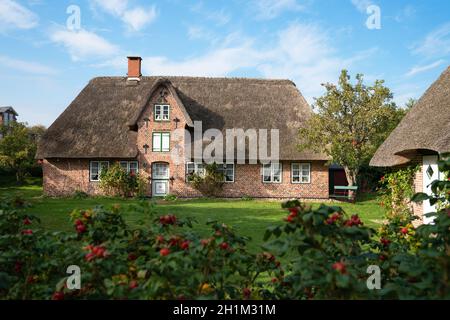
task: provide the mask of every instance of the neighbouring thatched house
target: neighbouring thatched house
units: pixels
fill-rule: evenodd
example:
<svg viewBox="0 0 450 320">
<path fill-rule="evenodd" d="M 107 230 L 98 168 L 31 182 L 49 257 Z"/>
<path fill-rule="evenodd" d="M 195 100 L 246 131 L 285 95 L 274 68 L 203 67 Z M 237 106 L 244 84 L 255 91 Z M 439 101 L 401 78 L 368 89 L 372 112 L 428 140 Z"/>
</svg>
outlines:
<svg viewBox="0 0 450 320">
<path fill-rule="evenodd" d="M 40 143 L 37 156 L 43 165 L 45 195 L 68 195 L 78 190 L 93 194 L 100 193 L 98 182 L 101 171 L 117 161 L 129 172 L 136 172 L 148 179 L 148 195 L 155 196 L 174 194 L 180 197 L 195 197 L 200 195 L 189 183 L 187 177 L 190 173 L 203 171 L 201 159 L 195 159 L 186 149 L 190 135 L 178 136 L 174 130 L 182 128 L 191 134 L 195 122 L 202 121 L 202 131 L 213 128 L 223 132 L 228 129 L 279 129 L 279 163 L 238 164 L 235 158 L 220 167 L 226 177 L 222 197 L 264 197 L 287 198 L 293 197 L 323 199 L 328 198 L 328 169 L 326 165 L 326 156 L 305 151 L 301 152 L 297 150 L 298 129 L 311 114 L 311 109 L 294 84 L 288 80 L 273 80 L 234 78 L 170 77 L 146 77 L 141 75 L 141 59 L 137 57 L 128 57 L 128 77 L 101 77 L 92 79 L 75 99 L 47 130 Z M 174 152 L 184 160 L 181 164 L 173 159 Z"/>
<path fill-rule="evenodd" d="M 416 174 L 414 186 L 416 192 L 421 192 L 430 193 L 430 183 L 434 180 L 440 178 L 437 162 L 440 154 L 450 151 L 450 66 L 441 75 L 437 81 L 433 83 L 430 87 L 408 113 L 396 128 L 379 148 L 370 162 L 371 166 L 391 167 L 400 166 L 412 163 L 416 163 L 420 164 L 420 171 Z M 414 210 L 417 215 L 422 215 L 427 212 L 431 212 L 435 209 L 430 205 L 429 201 L 425 201 L 420 205 L 414 205 Z M 430 220 L 424 216 L 424 223 L 428 223 Z"/>
</svg>

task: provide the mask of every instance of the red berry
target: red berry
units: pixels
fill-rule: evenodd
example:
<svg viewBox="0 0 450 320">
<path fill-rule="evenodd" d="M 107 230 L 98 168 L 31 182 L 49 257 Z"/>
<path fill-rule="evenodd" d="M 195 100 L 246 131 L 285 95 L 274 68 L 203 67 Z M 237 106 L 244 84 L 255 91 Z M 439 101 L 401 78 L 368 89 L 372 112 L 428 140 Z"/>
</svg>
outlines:
<svg viewBox="0 0 450 320">
<path fill-rule="evenodd" d="M 162 256 L 166 256 L 170 254 L 170 249 L 168 248 L 162 248 L 160 251 L 160 255 Z"/>
<path fill-rule="evenodd" d="M 294 217 L 296 217 L 298 215 L 299 211 L 299 209 L 295 207 L 293 208 L 289 208 L 290 215 Z"/>
<path fill-rule="evenodd" d="M 34 232 L 30 229 L 25 229 L 27 230 L 22 230 L 22 232 L 21 233 L 25 235 L 32 235 L 33 233 Z"/>
<path fill-rule="evenodd" d="M 77 225 L 83 225 L 84 224 L 82 220 L 81 219 L 77 219 L 75 222 L 75 225 L 79 226 Z"/>
<path fill-rule="evenodd" d="M 92 253 L 95 254 L 96 257 L 101 258 L 105 257 L 106 250 L 105 248 L 100 246 L 97 246 L 93 248 Z"/>
<path fill-rule="evenodd" d="M 251 290 L 248 288 L 244 288 L 243 291 L 243 295 L 245 299 L 249 299 L 251 294 Z"/>
<path fill-rule="evenodd" d="M 272 277 L 271 282 L 274 283 L 278 282 L 278 279 L 277 278 L 273 278 Z"/>
<path fill-rule="evenodd" d="M 229 246 L 228 243 L 224 242 L 222 242 L 219 246 L 221 249 L 226 250 L 230 247 Z"/>
<path fill-rule="evenodd" d="M 164 243 L 165 240 L 163 236 L 162 235 L 158 235 L 156 238 L 156 242 L 159 243 Z"/>
<path fill-rule="evenodd" d="M 408 232 L 408 228 L 404 227 L 401 229 L 401 233 L 403 234 L 407 234 Z"/>
<path fill-rule="evenodd" d="M 341 274 L 345 274 L 346 272 L 346 267 L 345 263 L 341 262 L 337 262 L 332 265 L 332 267 L 333 269 L 341 273 Z"/>
<path fill-rule="evenodd" d="M 183 241 L 180 246 L 181 249 L 185 250 L 189 249 L 189 241 L 185 240 L 187 241 Z"/>
<path fill-rule="evenodd" d="M 200 243 L 204 246 L 207 246 L 209 244 L 209 240 L 207 239 L 201 239 Z"/>
<path fill-rule="evenodd" d="M 137 259 L 137 257 L 134 253 L 130 253 L 128 256 L 128 260 L 131 261 L 133 261 Z"/>
<path fill-rule="evenodd" d="M 96 256 L 95 255 L 93 252 L 89 252 L 91 253 L 87 253 L 85 256 L 85 260 L 89 262 L 95 259 Z"/>
<path fill-rule="evenodd" d="M 54 292 L 52 296 L 52 300 L 64 300 L 64 293 L 61 291 L 56 291 L 58 292 Z"/>
<path fill-rule="evenodd" d="M 383 246 L 388 246 L 391 242 L 389 239 L 381 238 L 380 241 Z"/>
<path fill-rule="evenodd" d="M 381 261 L 385 261 L 386 260 L 386 256 L 384 255 L 380 255 L 379 258 Z"/>
<path fill-rule="evenodd" d="M 129 285 L 130 290 L 131 289 L 134 289 L 138 287 L 138 284 L 136 280 L 132 280 Z"/>
<path fill-rule="evenodd" d="M 23 220 L 23 224 L 26 225 L 30 225 L 31 224 L 31 220 L 27 217 Z"/>
<path fill-rule="evenodd" d="M 87 231 L 85 230 L 87 230 L 85 225 L 83 224 L 78 224 L 80 225 L 76 225 L 76 231 L 78 234 L 82 234 L 83 233 Z"/>
<path fill-rule="evenodd" d="M 287 222 L 292 223 L 294 222 L 295 216 L 292 216 L 290 213 L 286 219 Z"/>
</svg>

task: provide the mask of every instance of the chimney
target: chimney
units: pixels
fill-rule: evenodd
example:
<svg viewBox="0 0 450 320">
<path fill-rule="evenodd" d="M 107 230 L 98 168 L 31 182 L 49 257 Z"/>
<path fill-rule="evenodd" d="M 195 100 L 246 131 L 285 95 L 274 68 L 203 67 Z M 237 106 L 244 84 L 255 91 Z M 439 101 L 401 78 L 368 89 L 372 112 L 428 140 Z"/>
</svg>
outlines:
<svg viewBox="0 0 450 320">
<path fill-rule="evenodd" d="M 141 64 L 142 58 L 137 56 L 128 56 L 128 79 L 126 80 L 133 81 L 140 81 L 140 77 L 142 76 L 141 71 Z"/>
</svg>

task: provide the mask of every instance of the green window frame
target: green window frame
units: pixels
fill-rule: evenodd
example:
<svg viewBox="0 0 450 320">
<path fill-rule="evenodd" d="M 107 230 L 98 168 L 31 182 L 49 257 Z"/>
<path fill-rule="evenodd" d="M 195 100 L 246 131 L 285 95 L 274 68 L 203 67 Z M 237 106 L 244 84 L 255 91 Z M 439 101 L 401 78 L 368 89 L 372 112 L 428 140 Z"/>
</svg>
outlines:
<svg viewBox="0 0 450 320">
<path fill-rule="evenodd" d="M 157 122 L 166 121 L 170 121 L 170 105 L 166 104 L 157 104 L 155 105 L 154 106 L 154 121 L 159 121 Z"/>
<path fill-rule="evenodd" d="M 169 152 L 170 150 L 170 132 L 153 132 L 152 135 L 152 151 L 155 152 Z M 164 137 L 167 137 L 167 146 L 164 146 Z M 159 139 L 159 145 L 156 143 Z"/>
</svg>

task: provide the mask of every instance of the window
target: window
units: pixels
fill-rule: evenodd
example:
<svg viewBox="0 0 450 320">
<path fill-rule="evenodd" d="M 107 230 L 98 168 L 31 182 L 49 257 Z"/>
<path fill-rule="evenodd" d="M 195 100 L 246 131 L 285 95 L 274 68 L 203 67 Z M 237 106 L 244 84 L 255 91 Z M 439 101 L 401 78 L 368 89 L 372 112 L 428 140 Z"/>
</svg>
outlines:
<svg viewBox="0 0 450 320">
<path fill-rule="evenodd" d="M 218 171 L 224 175 L 224 182 L 234 182 L 234 164 L 218 164 Z"/>
<path fill-rule="evenodd" d="M 154 120 L 157 121 L 169 121 L 170 119 L 169 114 L 170 116 L 170 106 L 168 105 L 155 105 L 154 114 Z"/>
<path fill-rule="evenodd" d="M 107 170 L 109 167 L 109 161 L 91 161 L 90 164 L 90 181 L 98 181 L 100 180 L 100 176 L 103 170 Z"/>
<path fill-rule="evenodd" d="M 6 127 L 8 125 L 9 121 L 9 113 L 3 113 L 3 123 Z"/>
<path fill-rule="evenodd" d="M 270 163 L 268 164 L 263 164 L 262 172 L 263 180 L 264 183 L 281 183 L 282 179 L 282 164 L 280 163 Z"/>
<path fill-rule="evenodd" d="M 294 183 L 310 183 L 310 164 L 308 163 L 292 163 L 291 168 L 291 182 Z"/>
<path fill-rule="evenodd" d="M 138 173 L 138 162 L 136 161 L 120 161 L 120 165 L 122 169 L 124 169 L 127 173 L 131 173 L 135 175 L 139 174 Z"/>
<path fill-rule="evenodd" d="M 203 163 L 198 163 L 190 162 L 186 164 L 186 181 L 190 181 L 192 175 L 195 174 L 204 175 L 205 173 L 205 171 Z"/>
<path fill-rule="evenodd" d="M 170 149 L 170 133 L 168 132 L 155 132 L 153 133 L 152 142 L 152 150 L 155 152 L 168 152 Z"/>
<path fill-rule="evenodd" d="M 169 167 L 167 163 L 154 163 L 152 166 L 152 179 L 169 179 Z"/>
</svg>

